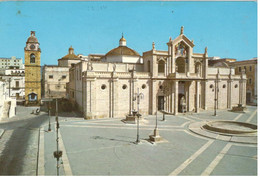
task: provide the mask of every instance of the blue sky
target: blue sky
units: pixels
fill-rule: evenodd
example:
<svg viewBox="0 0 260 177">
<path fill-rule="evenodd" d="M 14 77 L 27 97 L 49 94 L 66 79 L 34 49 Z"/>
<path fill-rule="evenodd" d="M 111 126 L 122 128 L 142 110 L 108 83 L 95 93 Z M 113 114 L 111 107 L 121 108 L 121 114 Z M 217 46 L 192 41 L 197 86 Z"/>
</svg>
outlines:
<svg viewBox="0 0 260 177">
<path fill-rule="evenodd" d="M 105 53 L 118 46 L 118 42 L 123 32 L 127 42 L 127 46 L 134 49 L 141 54 L 146 51 L 151 50 L 153 40 L 157 50 L 167 50 L 167 43 L 170 36 L 174 39 L 179 35 L 181 26 L 184 26 L 184 33 L 189 39 L 194 40 L 195 47 L 193 51 L 196 53 L 203 53 L 207 45 L 209 56 L 219 56 L 223 58 L 235 58 L 239 60 L 250 59 L 257 56 L 257 2 L 27 2 L 15 2 L 0 2 L 0 57 L 9 57 L 14 56 L 24 58 L 24 47 L 31 30 L 35 31 L 42 51 L 41 64 L 57 64 L 57 60 L 68 53 L 68 49 L 72 44 L 76 54 Z"/>
</svg>

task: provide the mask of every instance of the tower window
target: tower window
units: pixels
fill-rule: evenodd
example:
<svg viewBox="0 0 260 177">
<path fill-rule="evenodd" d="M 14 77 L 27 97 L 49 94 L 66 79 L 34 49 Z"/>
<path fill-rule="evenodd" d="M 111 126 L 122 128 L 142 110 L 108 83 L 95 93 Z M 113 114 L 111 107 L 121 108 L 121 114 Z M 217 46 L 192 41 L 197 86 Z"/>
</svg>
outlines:
<svg viewBox="0 0 260 177">
<path fill-rule="evenodd" d="M 49 79 L 53 79 L 53 75 L 49 75 Z"/>
<path fill-rule="evenodd" d="M 36 55 L 32 54 L 30 56 L 30 63 L 35 63 L 35 56 Z"/>
</svg>

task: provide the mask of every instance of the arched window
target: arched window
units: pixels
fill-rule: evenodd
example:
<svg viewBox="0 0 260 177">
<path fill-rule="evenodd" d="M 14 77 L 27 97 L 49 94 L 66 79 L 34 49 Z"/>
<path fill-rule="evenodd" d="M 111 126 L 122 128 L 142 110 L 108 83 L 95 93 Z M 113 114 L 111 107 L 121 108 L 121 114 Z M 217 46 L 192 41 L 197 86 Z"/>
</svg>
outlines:
<svg viewBox="0 0 260 177">
<path fill-rule="evenodd" d="M 30 63 L 35 63 L 35 55 L 32 53 L 30 56 Z"/>
<path fill-rule="evenodd" d="M 176 72 L 181 73 L 185 73 L 185 58 L 180 57 L 176 59 Z"/>
<path fill-rule="evenodd" d="M 158 63 L 158 73 L 164 73 L 165 71 L 165 62 L 162 60 L 161 59 Z"/>
<path fill-rule="evenodd" d="M 150 59 L 147 63 L 148 67 L 147 65 L 148 69 L 147 71 L 150 72 Z"/>
</svg>

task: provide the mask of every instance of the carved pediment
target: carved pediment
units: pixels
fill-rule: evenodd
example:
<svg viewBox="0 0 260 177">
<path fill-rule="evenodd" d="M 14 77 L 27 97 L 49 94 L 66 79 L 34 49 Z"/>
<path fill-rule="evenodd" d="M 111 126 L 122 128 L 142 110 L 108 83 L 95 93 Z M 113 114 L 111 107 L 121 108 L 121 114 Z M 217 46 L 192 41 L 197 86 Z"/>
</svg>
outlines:
<svg viewBox="0 0 260 177">
<path fill-rule="evenodd" d="M 176 44 L 181 42 L 182 41 L 187 45 L 191 47 L 192 48 L 195 46 L 192 41 L 188 39 L 185 35 L 181 34 L 183 35 L 180 35 L 176 38 L 173 40 L 172 41 L 173 44 Z"/>
<path fill-rule="evenodd" d="M 167 57 L 159 56 L 157 56 L 157 63 L 159 63 L 159 61 L 163 61 L 166 62 L 167 61 Z"/>
</svg>

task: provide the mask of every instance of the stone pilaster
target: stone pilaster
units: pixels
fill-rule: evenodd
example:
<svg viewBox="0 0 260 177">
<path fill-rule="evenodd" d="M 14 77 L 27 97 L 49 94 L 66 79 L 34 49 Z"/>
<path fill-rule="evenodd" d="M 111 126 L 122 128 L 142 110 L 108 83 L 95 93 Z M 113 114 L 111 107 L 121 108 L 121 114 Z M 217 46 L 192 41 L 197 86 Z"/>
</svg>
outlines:
<svg viewBox="0 0 260 177">
<path fill-rule="evenodd" d="M 167 76 L 170 72 L 171 74 L 171 45 L 168 45 L 168 51 L 167 64 Z"/>
<path fill-rule="evenodd" d="M 243 97 L 242 93 L 243 95 L 242 88 L 242 81 L 240 79 L 239 84 L 239 104 L 242 104 L 242 95 Z"/>
<path fill-rule="evenodd" d="M 227 87 L 227 108 L 231 109 L 232 105 L 232 99 L 231 101 L 232 97 L 232 80 L 228 80 Z"/>
<path fill-rule="evenodd" d="M 156 113 L 157 107 L 157 102 L 156 104 L 157 96 L 157 84 L 156 80 L 151 80 L 150 95 L 150 99 L 151 97 L 150 102 L 150 114 L 152 114 L 152 115 Z"/>
<path fill-rule="evenodd" d="M 174 105 L 175 91 L 174 86 L 174 82 L 173 80 L 171 84 L 171 88 L 170 103 L 170 112 L 173 113 L 174 113 Z"/>
<path fill-rule="evenodd" d="M 196 102 L 195 109 L 196 107 L 195 111 L 196 109 L 196 113 L 199 113 L 199 93 L 200 87 L 199 89 L 200 85 L 200 81 L 196 81 Z"/>
<path fill-rule="evenodd" d="M 209 87 L 208 89 L 208 84 L 207 83 L 209 82 L 205 81 L 203 82 L 204 84 L 204 94 L 203 92 L 204 98 L 204 109 L 207 110 L 207 106 L 208 108 L 207 104 L 208 100 L 207 102 L 208 96 L 207 95 L 208 91 Z"/>
<path fill-rule="evenodd" d="M 115 118 L 113 117 L 118 117 L 118 110 L 119 106 L 118 101 L 118 92 L 119 94 L 118 87 L 118 78 L 113 78 L 112 87 L 112 105 L 113 103 L 112 108 L 113 108 L 112 113 L 112 117 Z"/>
<path fill-rule="evenodd" d="M 95 83 L 96 79 L 92 79 L 90 82 L 90 105 L 89 109 L 90 107 L 90 112 L 92 116 L 92 118 L 95 118 L 96 116 L 96 81 Z"/>
<path fill-rule="evenodd" d="M 174 115 L 177 115 L 178 113 L 178 81 L 174 81 L 174 92 L 175 90 L 174 99 Z"/>
</svg>

